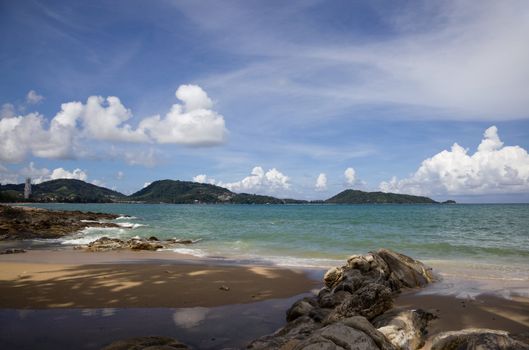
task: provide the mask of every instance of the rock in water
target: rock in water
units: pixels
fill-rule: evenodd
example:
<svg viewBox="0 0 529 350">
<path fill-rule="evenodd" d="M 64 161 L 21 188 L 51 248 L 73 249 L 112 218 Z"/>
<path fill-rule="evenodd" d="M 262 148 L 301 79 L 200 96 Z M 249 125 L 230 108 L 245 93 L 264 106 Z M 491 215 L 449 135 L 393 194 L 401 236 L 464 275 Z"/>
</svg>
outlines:
<svg viewBox="0 0 529 350">
<path fill-rule="evenodd" d="M 431 350 L 517 350 L 529 350 L 529 345 L 516 340 L 510 337 L 508 332 L 496 330 L 484 329 L 476 329 L 472 328 L 459 331 L 446 332 L 438 334 L 432 341 L 432 345 Z"/>
<path fill-rule="evenodd" d="M 116 341 L 103 348 L 102 350 L 168 350 L 175 349 L 181 350 L 190 349 L 189 347 L 172 338 L 159 336 L 148 336 L 144 337 L 139 337 Z"/>
</svg>

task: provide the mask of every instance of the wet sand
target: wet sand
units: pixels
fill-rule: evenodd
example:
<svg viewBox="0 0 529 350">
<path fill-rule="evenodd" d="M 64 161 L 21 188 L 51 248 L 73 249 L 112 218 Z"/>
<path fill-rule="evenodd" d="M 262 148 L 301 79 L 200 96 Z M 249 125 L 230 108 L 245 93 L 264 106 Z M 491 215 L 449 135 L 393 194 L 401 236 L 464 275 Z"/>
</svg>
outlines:
<svg viewBox="0 0 529 350">
<path fill-rule="evenodd" d="M 241 304 L 276 298 L 285 298 L 306 292 L 318 287 L 321 283 L 308 277 L 303 271 L 297 270 L 264 266 L 251 266 L 208 263 L 192 257 L 179 255 L 174 253 L 152 252 L 88 253 L 76 251 L 33 251 L 28 253 L 0 256 L 0 308 L 9 309 L 78 308 L 91 308 L 168 307 L 175 308 L 200 306 L 205 307 L 233 304 Z"/>
<path fill-rule="evenodd" d="M 436 334 L 446 331 L 455 331 L 467 328 L 483 328 L 507 331 L 525 342 L 529 341 L 529 298 L 514 296 L 508 299 L 498 296 L 487 294 L 481 294 L 472 299 L 463 299 L 447 295 L 423 294 L 419 291 L 408 291 L 401 294 L 395 302 L 395 307 L 412 308 L 419 308 L 429 311 L 435 315 L 436 319 L 432 320 L 428 327 L 428 339 L 431 340 Z M 429 349 L 428 341 L 423 349 Z"/>
</svg>

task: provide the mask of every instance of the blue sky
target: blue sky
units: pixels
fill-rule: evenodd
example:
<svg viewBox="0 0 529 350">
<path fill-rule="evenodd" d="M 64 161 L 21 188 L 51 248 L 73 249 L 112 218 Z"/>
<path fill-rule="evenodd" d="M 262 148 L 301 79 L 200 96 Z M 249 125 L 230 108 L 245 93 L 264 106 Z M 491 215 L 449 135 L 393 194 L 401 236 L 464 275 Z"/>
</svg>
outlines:
<svg viewBox="0 0 529 350">
<path fill-rule="evenodd" d="M 326 198 L 346 188 L 422 194 L 438 199 L 455 198 L 465 202 L 529 201 L 529 45 L 527 41 L 529 5 L 524 1 L 443 2 L 341 1 L 89 1 L 1 1 L 0 6 L 0 106 L 0 182 L 21 182 L 25 175 L 39 181 L 60 177 L 74 177 L 129 193 L 142 188 L 145 183 L 164 178 L 212 182 L 239 191 L 309 199 Z M 452 148 L 454 142 L 466 149 Z"/>
</svg>

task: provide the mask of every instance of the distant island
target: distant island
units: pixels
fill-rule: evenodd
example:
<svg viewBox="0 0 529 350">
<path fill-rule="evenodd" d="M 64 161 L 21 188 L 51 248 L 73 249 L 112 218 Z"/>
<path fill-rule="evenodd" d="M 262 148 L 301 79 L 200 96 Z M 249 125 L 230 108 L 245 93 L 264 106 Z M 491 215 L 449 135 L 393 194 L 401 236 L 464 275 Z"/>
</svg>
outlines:
<svg viewBox="0 0 529 350">
<path fill-rule="evenodd" d="M 74 179 L 56 179 L 31 186 L 31 194 L 30 198 L 24 198 L 24 192 L 25 184 L 14 184 L 0 185 L 0 202 L 30 202 L 45 203 L 54 202 L 77 203 L 154 203 L 187 204 L 203 203 L 208 204 L 342 204 L 441 204 L 428 197 L 379 192 L 367 192 L 350 189 L 345 190 L 327 200 L 311 201 L 291 199 L 282 199 L 270 196 L 244 193 L 235 193 L 225 188 L 211 184 L 174 180 L 159 180 L 128 196 L 119 192 Z M 455 203 L 455 201 L 446 201 L 445 203 Z"/>
</svg>

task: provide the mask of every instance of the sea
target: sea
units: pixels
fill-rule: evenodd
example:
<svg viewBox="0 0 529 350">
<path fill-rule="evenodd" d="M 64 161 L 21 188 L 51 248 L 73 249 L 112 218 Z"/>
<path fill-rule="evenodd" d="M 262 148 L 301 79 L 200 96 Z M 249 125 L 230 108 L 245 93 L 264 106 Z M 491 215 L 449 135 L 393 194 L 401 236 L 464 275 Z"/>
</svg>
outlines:
<svg viewBox="0 0 529 350">
<path fill-rule="evenodd" d="M 450 293 L 477 294 L 488 288 L 499 294 L 521 293 L 529 295 L 529 204 L 508 204 L 392 205 L 212 205 L 200 204 L 186 205 L 164 204 L 31 204 L 33 206 L 55 210 L 76 210 L 114 213 L 121 216 L 115 221 L 121 228 L 102 228 L 90 227 L 62 239 L 40 242 L 66 248 L 90 242 L 104 236 L 125 239 L 137 236 L 142 237 L 156 236 L 160 239 L 177 238 L 195 240 L 194 244 L 177 246 L 169 250 L 202 258 L 237 262 L 320 269 L 343 265 L 348 256 L 388 248 L 428 263 L 446 282 L 436 285 Z"/>
</svg>

